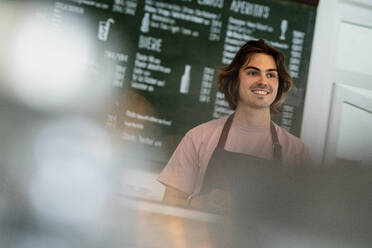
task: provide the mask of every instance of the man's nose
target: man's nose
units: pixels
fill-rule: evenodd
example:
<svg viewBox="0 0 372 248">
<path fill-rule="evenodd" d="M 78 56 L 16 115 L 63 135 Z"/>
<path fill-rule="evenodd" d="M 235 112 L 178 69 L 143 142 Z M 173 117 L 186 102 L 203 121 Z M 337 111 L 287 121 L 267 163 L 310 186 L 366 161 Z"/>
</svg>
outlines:
<svg viewBox="0 0 372 248">
<path fill-rule="evenodd" d="M 258 78 L 259 82 L 265 82 L 266 78 L 265 74 L 262 72 L 260 72 Z"/>
<path fill-rule="evenodd" d="M 267 84 L 265 76 L 261 73 L 260 73 L 258 78 L 257 85 L 261 87 L 265 87 L 263 86 L 267 87 Z"/>
</svg>

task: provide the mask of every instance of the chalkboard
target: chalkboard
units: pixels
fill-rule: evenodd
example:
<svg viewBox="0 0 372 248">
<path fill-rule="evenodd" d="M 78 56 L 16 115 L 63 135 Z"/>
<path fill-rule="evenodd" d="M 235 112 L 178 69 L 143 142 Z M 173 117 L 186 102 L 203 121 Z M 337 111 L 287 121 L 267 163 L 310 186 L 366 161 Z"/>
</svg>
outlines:
<svg viewBox="0 0 372 248">
<path fill-rule="evenodd" d="M 114 130 L 121 140 L 123 155 L 161 162 L 166 162 L 180 140 L 189 129 L 201 123 L 232 113 L 222 94 L 218 92 L 216 81 L 218 68 L 229 63 L 241 45 L 252 39 L 263 39 L 284 53 L 287 65 L 297 88 L 288 95 L 281 114 L 273 117 L 274 121 L 297 137 L 300 132 L 316 11 L 316 6 L 288 0 L 167 0 L 127 0 L 101 1 L 79 0 L 60 0 L 58 1 L 47 1 L 54 26 L 67 29 L 71 27 L 83 27 L 79 35 L 87 37 L 94 51 L 87 66 L 93 71 L 92 84 L 110 84 L 115 92 L 111 99 L 111 104 L 107 109 L 104 122 L 107 128 Z"/>
</svg>

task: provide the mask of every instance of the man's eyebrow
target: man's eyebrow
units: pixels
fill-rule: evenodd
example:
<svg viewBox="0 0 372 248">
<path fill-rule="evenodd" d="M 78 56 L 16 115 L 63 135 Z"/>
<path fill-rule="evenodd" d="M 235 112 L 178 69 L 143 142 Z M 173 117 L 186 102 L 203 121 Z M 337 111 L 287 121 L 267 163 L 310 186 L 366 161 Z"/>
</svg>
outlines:
<svg viewBox="0 0 372 248">
<path fill-rule="evenodd" d="M 257 70 L 258 71 L 262 71 L 258 68 L 253 66 L 248 66 L 244 68 L 244 70 L 251 69 Z M 267 69 L 266 72 L 268 72 L 272 71 L 277 72 L 277 69 L 273 69 L 275 68 L 271 69 Z"/>
</svg>

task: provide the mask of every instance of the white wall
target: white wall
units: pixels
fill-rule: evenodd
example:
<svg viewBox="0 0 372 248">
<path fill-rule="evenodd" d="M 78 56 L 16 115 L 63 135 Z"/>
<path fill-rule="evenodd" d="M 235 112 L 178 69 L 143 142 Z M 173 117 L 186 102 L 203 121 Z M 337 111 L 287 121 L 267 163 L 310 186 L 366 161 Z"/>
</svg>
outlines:
<svg viewBox="0 0 372 248">
<path fill-rule="evenodd" d="M 330 124 L 330 116 L 335 114 L 335 106 L 331 107 L 333 102 L 334 88 L 340 85 L 346 85 L 358 88 L 362 91 L 368 90 L 372 90 L 372 0 L 320 0 L 317 15 L 307 89 L 305 101 L 301 138 L 310 148 L 313 158 L 317 162 L 322 162 L 325 157 L 325 151 L 330 144 L 326 141 L 330 139 L 331 129 L 335 128 L 334 124 Z M 364 133 L 356 125 L 355 132 Z M 346 110 L 342 118 L 348 118 Z M 333 133 L 332 135 L 341 135 Z"/>
</svg>

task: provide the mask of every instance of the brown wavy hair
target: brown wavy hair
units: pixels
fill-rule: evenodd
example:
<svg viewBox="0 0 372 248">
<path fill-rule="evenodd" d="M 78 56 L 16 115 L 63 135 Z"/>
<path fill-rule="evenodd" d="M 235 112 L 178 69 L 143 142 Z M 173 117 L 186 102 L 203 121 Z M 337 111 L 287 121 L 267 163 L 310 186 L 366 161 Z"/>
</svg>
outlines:
<svg viewBox="0 0 372 248">
<path fill-rule="evenodd" d="M 271 113 L 275 114 L 280 113 L 280 106 L 285 100 L 286 93 L 295 86 L 294 85 L 289 73 L 286 68 L 283 54 L 277 49 L 268 45 L 265 41 L 261 40 L 251 40 L 244 44 L 239 50 L 230 64 L 219 69 L 218 78 L 218 82 L 219 90 L 224 93 L 225 99 L 233 110 L 235 110 L 237 106 L 239 98 L 239 70 L 253 54 L 260 53 L 269 55 L 273 57 L 277 67 L 279 82 L 277 95 L 270 107 Z"/>
</svg>

